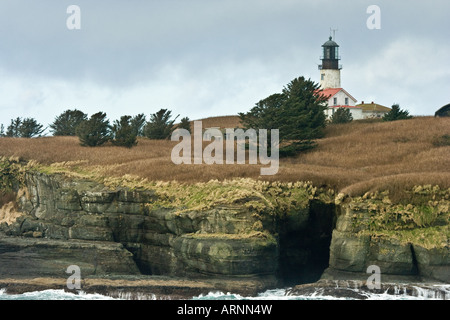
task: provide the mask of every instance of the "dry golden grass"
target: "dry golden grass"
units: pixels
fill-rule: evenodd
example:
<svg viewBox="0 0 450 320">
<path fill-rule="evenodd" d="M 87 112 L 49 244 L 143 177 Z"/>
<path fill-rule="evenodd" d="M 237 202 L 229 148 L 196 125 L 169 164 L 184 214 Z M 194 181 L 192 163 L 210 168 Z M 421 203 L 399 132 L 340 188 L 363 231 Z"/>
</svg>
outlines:
<svg viewBox="0 0 450 320">
<path fill-rule="evenodd" d="M 437 146 L 432 142 L 440 137 L 450 134 L 450 118 L 421 117 L 409 120 L 390 122 L 354 122 L 342 125 L 329 125 L 326 130 L 326 137 L 317 141 L 319 146 L 314 150 L 289 159 L 281 159 L 279 173 L 273 176 L 260 176 L 260 165 L 174 165 L 171 160 L 171 151 L 177 142 L 140 139 L 137 146 L 131 149 L 116 147 L 109 145 L 93 148 L 81 147 L 76 137 L 49 137 L 32 139 L 0 138 L 0 156 L 17 157 L 26 160 L 34 160 L 45 165 L 66 162 L 63 166 L 72 170 L 95 171 L 107 176 L 117 176 L 132 175 L 152 181 L 204 182 L 214 179 L 250 178 L 281 182 L 310 181 L 317 186 L 325 186 L 354 195 L 376 190 L 387 189 L 394 193 L 421 184 L 439 185 L 443 188 L 450 188 L 450 146 Z M 218 126 L 204 123 L 203 127 Z M 235 127 L 235 123 L 229 126 Z"/>
<path fill-rule="evenodd" d="M 207 128 L 216 127 L 223 129 L 230 128 L 238 128 L 242 127 L 239 116 L 233 115 L 229 115 L 231 116 L 223 116 L 211 117 L 203 119 L 201 119 L 203 128 Z"/>
</svg>

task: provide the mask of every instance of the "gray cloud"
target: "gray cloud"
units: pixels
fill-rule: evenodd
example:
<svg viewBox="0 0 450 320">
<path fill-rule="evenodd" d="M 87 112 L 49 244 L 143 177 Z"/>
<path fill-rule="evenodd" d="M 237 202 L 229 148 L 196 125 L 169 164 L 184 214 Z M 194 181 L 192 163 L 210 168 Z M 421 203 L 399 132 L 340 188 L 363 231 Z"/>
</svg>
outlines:
<svg viewBox="0 0 450 320">
<path fill-rule="evenodd" d="M 372 1 L 328 0 L 307 1 L 291 0 L 274 1 L 270 0 L 222 1 L 213 0 L 119 1 L 50 1 L 3 0 L 0 5 L 0 123 L 7 124 L 12 117 L 31 116 L 45 123 L 51 122 L 55 116 L 70 107 L 77 107 L 91 114 L 102 109 L 113 119 L 123 114 L 152 113 L 163 107 L 172 108 L 176 112 L 194 119 L 204 116 L 232 114 L 250 109 L 258 100 L 280 90 L 293 78 L 303 75 L 317 81 L 321 44 L 327 40 L 330 27 L 337 28 L 336 40 L 341 46 L 343 86 L 360 101 L 374 99 L 386 106 L 397 102 L 417 114 L 431 114 L 439 107 L 448 102 L 449 60 L 445 58 L 450 46 L 446 42 L 450 25 L 445 13 L 450 11 L 450 4 L 446 1 L 377 1 L 381 9 L 382 30 L 368 30 L 366 9 Z M 75 3 L 81 7 L 81 30 L 70 31 L 66 27 L 66 7 Z"/>
</svg>

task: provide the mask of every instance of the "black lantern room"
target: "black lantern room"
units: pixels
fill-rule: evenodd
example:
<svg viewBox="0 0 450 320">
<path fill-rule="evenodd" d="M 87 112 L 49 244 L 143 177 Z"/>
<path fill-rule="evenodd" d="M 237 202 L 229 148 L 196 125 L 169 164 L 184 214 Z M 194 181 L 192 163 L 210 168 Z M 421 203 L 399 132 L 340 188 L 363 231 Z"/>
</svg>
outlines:
<svg viewBox="0 0 450 320">
<path fill-rule="evenodd" d="M 336 42 L 332 40 L 332 37 L 330 36 L 328 41 L 326 42 L 322 45 L 323 49 L 322 64 L 318 66 L 320 70 L 325 69 L 334 69 L 339 70 L 342 68 L 339 64 L 340 57 L 339 56 L 339 46 Z"/>
</svg>

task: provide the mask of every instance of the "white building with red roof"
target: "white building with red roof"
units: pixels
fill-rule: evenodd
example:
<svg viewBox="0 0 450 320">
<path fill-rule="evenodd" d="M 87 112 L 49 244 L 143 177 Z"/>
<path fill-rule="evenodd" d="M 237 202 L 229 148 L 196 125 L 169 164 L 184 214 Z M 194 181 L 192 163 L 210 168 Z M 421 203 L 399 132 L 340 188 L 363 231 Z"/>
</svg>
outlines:
<svg viewBox="0 0 450 320">
<path fill-rule="evenodd" d="M 350 111 L 354 120 L 378 117 L 391 109 L 385 107 L 372 109 L 363 104 L 356 105 L 357 100 L 344 89 L 341 87 L 341 71 L 342 67 L 339 63 L 340 58 L 339 53 L 339 46 L 330 36 L 329 40 L 322 45 L 323 49 L 322 63 L 319 67 L 320 73 L 320 84 L 321 94 L 327 97 L 327 108 L 324 112 L 329 120 L 338 108 L 348 108 Z"/>
<path fill-rule="evenodd" d="M 339 108 L 349 108 L 352 114 L 353 119 L 357 120 L 360 119 L 364 119 L 363 115 L 362 108 L 356 105 L 357 100 L 352 96 L 343 88 L 326 88 L 321 91 L 322 95 L 327 97 L 328 99 L 327 103 L 328 107 L 325 111 L 327 118 L 331 118 L 335 111 Z"/>
</svg>

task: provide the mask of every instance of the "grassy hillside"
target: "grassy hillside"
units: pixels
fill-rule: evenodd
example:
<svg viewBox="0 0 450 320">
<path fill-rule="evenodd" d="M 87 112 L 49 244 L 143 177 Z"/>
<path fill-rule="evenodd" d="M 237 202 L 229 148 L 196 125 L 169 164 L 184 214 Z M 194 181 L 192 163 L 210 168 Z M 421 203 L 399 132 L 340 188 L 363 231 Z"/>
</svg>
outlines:
<svg viewBox="0 0 450 320">
<path fill-rule="evenodd" d="M 410 189 L 416 185 L 439 185 L 443 188 L 450 188 L 450 146 L 448 140 L 450 133 L 450 118 L 421 117 L 409 120 L 390 122 L 354 122 L 341 125 L 329 125 L 326 130 L 326 137 L 318 141 L 318 148 L 293 158 L 281 159 L 279 173 L 273 176 L 260 176 L 260 165 L 176 165 L 171 162 L 171 151 L 176 142 L 166 141 L 156 141 L 140 138 L 137 146 L 131 149 L 120 148 L 109 145 L 94 148 L 80 147 L 77 137 L 48 137 L 31 139 L 11 138 L 0 138 L 0 156 L 19 158 L 23 160 L 33 160 L 45 166 L 48 170 L 65 171 L 96 177 L 126 177 L 130 179 L 147 179 L 147 181 L 176 181 L 189 183 L 238 178 L 251 178 L 285 182 L 310 181 L 317 186 L 325 186 L 354 195 L 361 195 L 368 191 L 389 189 L 392 195 L 399 194 L 405 189 Z"/>
<path fill-rule="evenodd" d="M 223 116 L 211 117 L 199 120 L 202 121 L 202 127 L 205 128 L 218 127 L 222 129 L 229 128 L 237 128 L 242 127 L 239 116 L 233 115 L 229 115 L 231 116 Z M 192 120 L 192 124 L 193 126 L 193 122 Z"/>
</svg>

